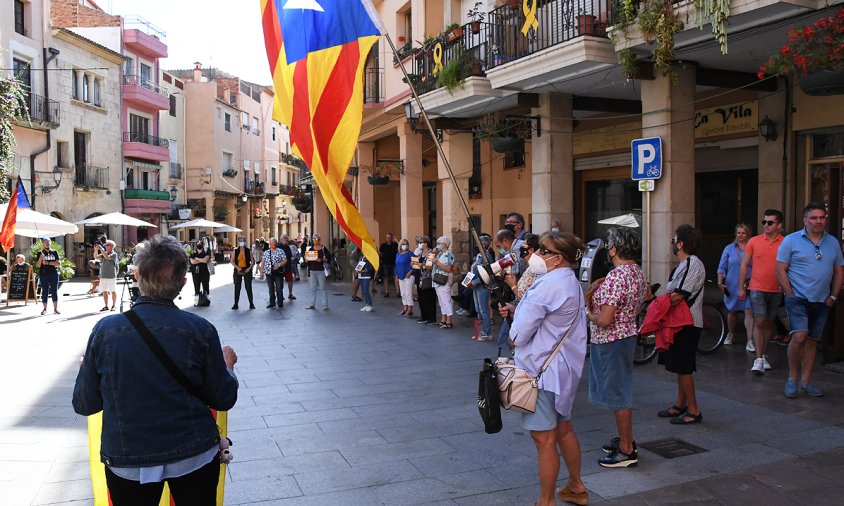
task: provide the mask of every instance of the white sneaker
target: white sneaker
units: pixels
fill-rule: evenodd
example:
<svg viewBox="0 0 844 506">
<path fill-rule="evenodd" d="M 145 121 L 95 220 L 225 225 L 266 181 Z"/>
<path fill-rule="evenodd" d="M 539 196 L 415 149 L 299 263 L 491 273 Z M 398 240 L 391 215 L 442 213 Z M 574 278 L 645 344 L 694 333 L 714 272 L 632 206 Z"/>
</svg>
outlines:
<svg viewBox="0 0 844 506">
<path fill-rule="evenodd" d="M 366 305 L 360 310 L 366 312 L 370 312 L 374 311 L 374 308 L 372 306 Z"/>
<path fill-rule="evenodd" d="M 751 373 L 758 375 L 762 375 L 766 372 L 765 371 L 762 358 L 756 358 L 751 369 Z"/>
<path fill-rule="evenodd" d="M 368 311 L 369 306 L 367 305 L 366 305 L 359 310 L 363 312 L 364 312 Z"/>
<path fill-rule="evenodd" d="M 755 353 L 756 350 L 752 340 L 748 340 L 746 346 L 746 351 L 750 353 Z"/>
<path fill-rule="evenodd" d="M 732 345 L 733 343 L 733 335 L 732 333 L 728 333 L 724 341 L 724 344 L 727 345 Z"/>
<path fill-rule="evenodd" d="M 481 333 L 478 337 L 478 342 L 488 342 L 492 340 L 492 337 L 488 335 Z"/>
<path fill-rule="evenodd" d="M 768 361 L 767 359 L 767 355 L 763 355 L 761 359 L 764 370 L 767 371 L 772 369 L 772 367 Z"/>
</svg>

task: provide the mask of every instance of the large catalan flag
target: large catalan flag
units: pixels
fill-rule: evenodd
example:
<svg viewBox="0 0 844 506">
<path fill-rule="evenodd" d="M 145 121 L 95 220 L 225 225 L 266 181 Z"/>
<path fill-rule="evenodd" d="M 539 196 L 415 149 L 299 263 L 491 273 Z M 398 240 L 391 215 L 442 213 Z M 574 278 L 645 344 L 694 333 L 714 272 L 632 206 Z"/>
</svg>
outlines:
<svg viewBox="0 0 844 506">
<path fill-rule="evenodd" d="M 352 242 L 358 245 L 373 265 L 378 267 L 378 251 L 362 217 L 343 182 L 356 149 L 361 127 L 363 108 L 363 69 L 367 55 L 384 30 L 370 0 L 260 0 L 266 48 L 275 90 L 274 118 L 289 127 L 292 151 L 308 165 L 328 208 Z"/>
<path fill-rule="evenodd" d="M 30 204 L 23 184 L 20 177 L 18 177 L 10 199 L 0 232 L 0 245 L 6 252 L 14 247 L 17 219 L 17 213 L 19 209 L 29 208 Z"/>
</svg>

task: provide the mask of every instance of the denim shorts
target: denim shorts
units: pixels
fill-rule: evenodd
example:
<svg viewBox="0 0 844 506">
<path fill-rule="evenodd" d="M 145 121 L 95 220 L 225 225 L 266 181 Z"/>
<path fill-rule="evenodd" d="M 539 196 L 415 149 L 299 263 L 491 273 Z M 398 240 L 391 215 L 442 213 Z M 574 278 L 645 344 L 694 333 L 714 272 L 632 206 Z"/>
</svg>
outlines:
<svg viewBox="0 0 844 506">
<path fill-rule="evenodd" d="M 790 330 L 789 335 L 798 332 L 808 332 L 809 338 L 818 341 L 822 340 L 823 332 L 824 328 L 830 308 L 823 302 L 810 302 L 804 298 L 785 296 L 785 304 L 788 315 Z"/>
<path fill-rule="evenodd" d="M 763 317 L 773 321 L 776 317 L 777 309 L 779 307 L 782 296 L 781 293 L 766 292 L 757 290 L 750 290 L 750 298 L 753 316 L 759 318 Z"/>
<path fill-rule="evenodd" d="M 521 427 L 526 430 L 533 431 L 545 431 L 555 429 L 559 421 L 567 421 L 571 419 L 571 415 L 564 416 L 558 413 L 555 408 L 556 395 L 552 392 L 541 389 L 539 389 L 534 413 L 522 413 Z"/>
<path fill-rule="evenodd" d="M 636 337 L 629 337 L 604 344 L 591 344 L 589 359 L 590 364 L 589 377 L 589 400 L 592 404 L 606 409 L 617 410 L 631 408 L 632 404 L 633 362 L 636 342 Z"/>
</svg>

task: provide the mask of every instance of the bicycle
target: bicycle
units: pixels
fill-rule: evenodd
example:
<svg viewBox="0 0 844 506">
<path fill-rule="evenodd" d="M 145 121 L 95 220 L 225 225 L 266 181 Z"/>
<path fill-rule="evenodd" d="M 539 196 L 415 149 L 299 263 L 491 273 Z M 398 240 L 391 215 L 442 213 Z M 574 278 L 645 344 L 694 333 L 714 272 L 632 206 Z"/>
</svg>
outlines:
<svg viewBox="0 0 844 506">
<path fill-rule="evenodd" d="M 697 352 L 703 355 L 708 355 L 713 353 L 723 346 L 727 333 L 727 324 L 726 317 L 717 303 L 704 302 L 702 309 L 703 326 L 697 348 Z M 637 341 L 634 356 L 634 364 L 640 365 L 650 362 L 657 353 L 655 334 L 642 335 L 641 333 L 636 336 Z M 650 300 L 643 305 L 642 311 L 638 318 L 638 323 L 641 328 Z M 659 285 L 653 285 L 657 288 L 651 288 L 655 292 Z"/>
<path fill-rule="evenodd" d="M 333 253 L 333 259 L 331 263 L 330 271 L 334 278 L 338 281 L 342 281 L 344 273 L 339 256 L 339 250 L 335 250 Z"/>
</svg>

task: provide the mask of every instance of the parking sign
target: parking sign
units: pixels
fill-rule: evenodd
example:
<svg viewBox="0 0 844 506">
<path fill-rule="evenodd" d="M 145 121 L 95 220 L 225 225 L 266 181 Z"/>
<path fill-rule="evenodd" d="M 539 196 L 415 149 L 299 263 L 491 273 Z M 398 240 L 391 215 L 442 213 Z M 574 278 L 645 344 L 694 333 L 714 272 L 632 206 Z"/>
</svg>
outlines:
<svg viewBox="0 0 844 506">
<path fill-rule="evenodd" d="M 631 142 L 632 160 L 632 180 L 660 179 L 662 174 L 661 137 L 652 137 L 650 138 L 636 139 Z"/>
</svg>

